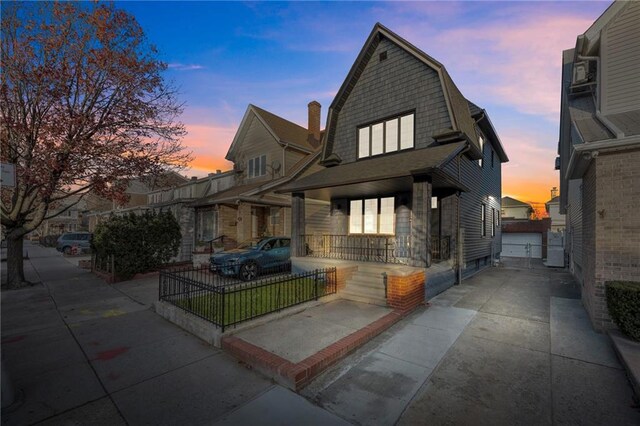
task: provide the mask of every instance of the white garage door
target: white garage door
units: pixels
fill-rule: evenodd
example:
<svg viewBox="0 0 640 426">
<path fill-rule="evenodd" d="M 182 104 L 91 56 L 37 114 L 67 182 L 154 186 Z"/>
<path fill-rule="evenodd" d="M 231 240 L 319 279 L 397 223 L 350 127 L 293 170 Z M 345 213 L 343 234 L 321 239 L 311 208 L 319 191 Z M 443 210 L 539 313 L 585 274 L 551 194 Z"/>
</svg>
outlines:
<svg viewBox="0 0 640 426">
<path fill-rule="evenodd" d="M 542 258 L 542 234 L 538 233 L 506 233 L 502 232 L 502 251 L 501 256 L 512 257 L 528 257 L 528 246 L 531 252 L 530 256 L 533 258 Z"/>
</svg>

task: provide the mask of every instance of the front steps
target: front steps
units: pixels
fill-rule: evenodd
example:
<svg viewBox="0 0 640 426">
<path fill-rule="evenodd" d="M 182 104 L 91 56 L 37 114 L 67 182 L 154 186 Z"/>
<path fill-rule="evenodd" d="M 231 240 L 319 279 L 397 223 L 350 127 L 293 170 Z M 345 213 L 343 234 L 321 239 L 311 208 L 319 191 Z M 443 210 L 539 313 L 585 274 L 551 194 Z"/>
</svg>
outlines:
<svg viewBox="0 0 640 426">
<path fill-rule="evenodd" d="M 359 265 L 358 268 L 346 282 L 345 289 L 339 293 L 342 298 L 359 302 L 383 306 L 388 306 L 385 295 L 384 280 L 382 273 L 388 270 L 388 266 L 373 265 Z"/>
</svg>

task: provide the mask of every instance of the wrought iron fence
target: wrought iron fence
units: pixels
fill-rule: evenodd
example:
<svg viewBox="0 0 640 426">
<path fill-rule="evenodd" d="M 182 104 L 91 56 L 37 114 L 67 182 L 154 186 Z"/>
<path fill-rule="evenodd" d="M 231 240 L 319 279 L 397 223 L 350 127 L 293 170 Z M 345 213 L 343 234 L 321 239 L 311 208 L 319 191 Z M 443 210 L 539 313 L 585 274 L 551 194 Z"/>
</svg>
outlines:
<svg viewBox="0 0 640 426">
<path fill-rule="evenodd" d="M 364 261 L 405 264 L 411 256 L 411 241 L 410 236 L 389 236 L 367 235 L 303 235 L 306 256 L 358 261 Z"/>
<path fill-rule="evenodd" d="M 274 312 L 328 295 L 336 292 L 336 268 L 319 269 L 299 274 L 274 275 L 247 282 L 221 279 L 219 274 L 211 272 L 208 268 L 192 268 L 180 270 L 161 270 L 159 276 L 159 300 L 168 302 L 181 309 L 191 313 L 214 324 L 224 332 L 225 328 Z"/>
<path fill-rule="evenodd" d="M 432 259 L 437 261 L 448 260 L 450 257 L 450 236 L 441 237 L 435 236 L 431 236 L 431 249 Z"/>
</svg>

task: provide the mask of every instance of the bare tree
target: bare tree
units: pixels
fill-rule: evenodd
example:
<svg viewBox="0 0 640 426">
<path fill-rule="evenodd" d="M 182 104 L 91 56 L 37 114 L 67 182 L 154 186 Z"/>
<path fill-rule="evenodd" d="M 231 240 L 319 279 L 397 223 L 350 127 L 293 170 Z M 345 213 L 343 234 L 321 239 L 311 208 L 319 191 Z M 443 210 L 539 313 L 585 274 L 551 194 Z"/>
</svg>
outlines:
<svg viewBox="0 0 640 426">
<path fill-rule="evenodd" d="M 7 273 L 10 288 L 25 285 L 22 252 L 24 235 L 37 228 L 42 221 L 61 213 L 79 201 L 90 191 L 107 198 L 119 200 L 123 199 L 127 180 L 141 176 L 157 175 L 186 165 L 191 159 L 180 142 L 186 131 L 179 119 L 183 106 L 176 101 L 176 93 L 161 76 L 167 65 L 158 59 L 156 49 L 148 43 L 135 18 L 111 5 L 68 2 L 13 2 L 4 4 L 1 25 L 0 127 L 1 161 L 16 164 L 17 188 L 2 188 L 1 223 L 5 229 L 8 246 Z"/>
</svg>

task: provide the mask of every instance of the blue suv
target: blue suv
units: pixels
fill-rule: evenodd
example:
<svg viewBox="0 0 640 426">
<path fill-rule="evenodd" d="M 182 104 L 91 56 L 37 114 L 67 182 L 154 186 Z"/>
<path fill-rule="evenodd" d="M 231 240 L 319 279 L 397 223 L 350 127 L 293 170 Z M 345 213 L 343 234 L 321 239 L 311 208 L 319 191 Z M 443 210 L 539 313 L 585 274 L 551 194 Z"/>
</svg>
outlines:
<svg viewBox="0 0 640 426">
<path fill-rule="evenodd" d="M 210 258 L 210 268 L 212 272 L 216 272 L 226 276 L 236 276 L 244 281 L 249 281 L 255 279 L 260 273 L 271 270 L 282 268 L 288 265 L 290 261 L 290 238 L 286 237 L 269 237 L 267 238 L 250 240 L 239 245 L 238 248 L 213 254 Z"/>
</svg>

